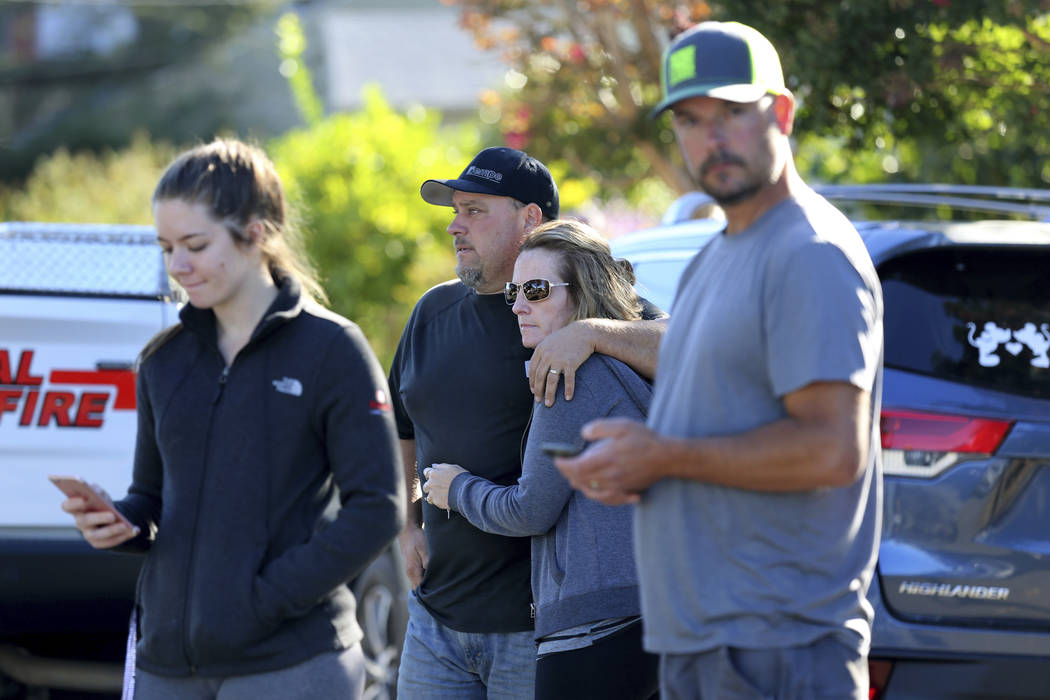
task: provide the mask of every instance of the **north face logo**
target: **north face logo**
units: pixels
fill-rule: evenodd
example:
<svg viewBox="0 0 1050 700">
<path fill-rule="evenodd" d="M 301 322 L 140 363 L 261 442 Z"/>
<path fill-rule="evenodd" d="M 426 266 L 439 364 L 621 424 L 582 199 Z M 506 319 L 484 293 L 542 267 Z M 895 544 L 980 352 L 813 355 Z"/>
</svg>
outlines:
<svg viewBox="0 0 1050 700">
<path fill-rule="evenodd" d="M 282 379 L 272 381 L 273 387 L 279 392 L 294 396 L 301 396 L 303 389 L 301 382 L 297 379 L 287 377 L 283 377 Z"/>
</svg>

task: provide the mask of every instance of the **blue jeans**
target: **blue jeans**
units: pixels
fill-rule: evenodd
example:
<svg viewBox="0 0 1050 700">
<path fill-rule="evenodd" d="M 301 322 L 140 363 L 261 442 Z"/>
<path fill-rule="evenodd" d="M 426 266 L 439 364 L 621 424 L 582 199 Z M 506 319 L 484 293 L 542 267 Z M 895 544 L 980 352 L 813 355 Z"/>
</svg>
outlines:
<svg viewBox="0 0 1050 700">
<path fill-rule="evenodd" d="M 418 600 L 413 592 L 408 598 L 409 617 L 398 677 L 398 700 L 464 699 L 533 700 L 536 665 L 536 648 L 532 631 L 505 633 L 460 633 L 439 623 Z"/>
</svg>

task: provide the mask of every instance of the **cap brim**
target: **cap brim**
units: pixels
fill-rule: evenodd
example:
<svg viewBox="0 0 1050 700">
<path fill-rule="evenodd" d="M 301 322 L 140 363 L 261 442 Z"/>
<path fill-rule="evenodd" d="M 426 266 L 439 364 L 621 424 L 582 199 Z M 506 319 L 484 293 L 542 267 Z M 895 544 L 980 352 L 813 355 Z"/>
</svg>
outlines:
<svg viewBox="0 0 1050 700">
<path fill-rule="evenodd" d="M 506 196 L 504 193 L 471 180 L 455 179 L 442 180 L 433 179 L 424 181 L 420 189 L 420 195 L 428 203 L 441 206 L 452 206 L 452 199 L 454 191 L 461 191 L 473 193 L 500 196 Z"/>
<path fill-rule="evenodd" d="M 698 85 L 683 87 L 674 91 L 661 101 L 650 113 L 650 118 L 655 118 L 679 101 L 690 98 L 704 96 L 739 103 L 752 103 L 757 101 L 763 96 L 772 92 L 764 86 L 747 83 L 728 85 L 721 84 L 711 85 Z"/>
</svg>

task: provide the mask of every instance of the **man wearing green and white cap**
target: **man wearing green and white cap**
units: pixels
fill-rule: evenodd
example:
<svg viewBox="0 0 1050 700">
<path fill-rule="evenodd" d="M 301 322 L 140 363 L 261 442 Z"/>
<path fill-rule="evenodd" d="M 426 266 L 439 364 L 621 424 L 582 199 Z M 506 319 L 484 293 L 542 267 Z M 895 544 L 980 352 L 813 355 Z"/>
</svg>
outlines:
<svg viewBox="0 0 1050 700">
<path fill-rule="evenodd" d="M 773 45 L 755 29 L 738 23 L 705 22 L 679 35 L 665 52 L 662 98 L 653 115 L 671 111 L 676 137 L 692 177 L 726 212 L 727 228 L 700 251 L 683 272 L 659 355 L 653 403 L 647 426 L 626 421 L 597 421 L 583 428 L 583 436 L 594 443 L 581 457 L 557 461 L 574 486 L 607 503 L 638 501 L 635 532 L 647 650 L 660 653 L 663 698 L 868 698 L 867 665 L 873 611 L 865 596 L 873 574 L 880 530 L 881 480 L 878 422 L 882 359 L 882 300 L 880 283 L 862 241 L 848 219 L 804 183 L 794 167 L 790 145 L 795 106 Z"/>
</svg>

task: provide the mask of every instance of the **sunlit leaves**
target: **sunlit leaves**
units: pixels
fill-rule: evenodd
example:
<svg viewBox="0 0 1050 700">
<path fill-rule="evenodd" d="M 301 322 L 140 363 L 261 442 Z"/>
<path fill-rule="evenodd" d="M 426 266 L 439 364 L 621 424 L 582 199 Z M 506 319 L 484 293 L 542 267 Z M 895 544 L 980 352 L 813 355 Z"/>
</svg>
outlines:
<svg viewBox="0 0 1050 700">
<path fill-rule="evenodd" d="M 736 0 L 733 8 L 737 18 L 761 28 L 779 46 L 790 85 L 805 97 L 798 114 L 796 133 L 830 137 L 839 156 L 859 165 L 845 170 L 823 167 L 821 160 L 798 153 L 824 178 L 835 172 L 840 179 L 857 181 L 869 175 L 887 179 L 1047 187 L 1045 161 L 1050 155 L 1050 33 L 1047 1 L 981 0 L 936 3 L 929 0 L 851 0 L 847 3 L 824 3 L 818 25 L 809 24 L 816 6 L 808 0 L 783 0 L 774 7 L 761 0 Z M 866 168 L 868 153 L 896 158 L 898 172 Z M 895 136 L 893 149 L 875 144 L 882 124 Z M 912 155 L 901 150 L 907 144 Z"/>
<path fill-rule="evenodd" d="M 812 0 L 737 0 L 715 3 L 642 0 L 458 0 L 465 26 L 482 45 L 492 49 L 528 78 L 523 89 L 503 92 L 498 110 L 487 102 L 481 116 L 544 158 L 564 157 L 576 171 L 598 177 L 603 196 L 627 192 L 640 202 L 638 180 L 657 174 L 673 187 L 689 187 L 676 166 L 670 131 L 646 119 L 645 108 L 658 100 L 659 53 L 670 36 L 692 22 L 710 18 L 740 20 L 764 31 L 780 49 L 788 84 L 799 100 L 796 130 L 799 157 L 815 178 L 860 181 L 890 179 L 1050 187 L 1045 164 L 1050 154 L 1050 0 L 855 0 L 817 3 Z M 527 126 L 517 117 L 519 104 L 532 108 Z M 513 41 L 503 41 L 500 27 L 518 27 Z M 821 148 L 812 137 L 829 139 Z"/>
<path fill-rule="evenodd" d="M 573 175 L 595 180 L 600 196 L 626 195 L 638 203 L 643 199 L 642 180 L 657 175 L 675 187 L 688 187 L 686 178 L 674 163 L 675 151 L 659 145 L 667 126 L 649 121 L 647 111 L 658 96 L 659 57 L 668 36 L 690 23 L 710 17 L 711 8 L 704 2 L 665 2 L 654 0 L 459 0 L 461 23 L 480 47 L 489 49 L 527 79 L 522 87 L 502 90 L 498 104 L 491 94 L 484 95 L 479 110 L 480 120 L 498 127 L 503 138 L 512 145 L 522 147 L 547 162 L 563 161 Z M 509 25 L 519 30 L 510 40 L 503 29 Z"/>
<path fill-rule="evenodd" d="M 160 175 L 175 154 L 175 149 L 167 144 L 152 143 L 145 133 L 136 133 L 128 147 L 118 150 L 104 150 L 100 153 L 74 152 L 61 148 L 37 161 L 26 181 L 19 187 L 0 187 L 0 220 L 17 220 L 47 222 L 69 222 L 118 224 L 151 224 L 152 220 L 150 201 L 153 189 Z"/>
<path fill-rule="evenodd" d="M 361 324 L 384 364 L 390 359 L 409 309 L 422 290 L 453 275 L 450 238 L 444 230 L 451 218 L 451 209 L 429 205 L 418 196 L 420 184 L 429 177 L 454 177 L 480 147 L 475 129 L 440 130 L 439 114 L 418 106 L 403 114 L 393 110 L 376 87 L 367 88 L 360 112 L 327 116 L 308 127 L 287 133 L 269 145 L 290 196 L 302 211 L 309 249 L 317 264 L 334 309 Z"/>
</svg>

